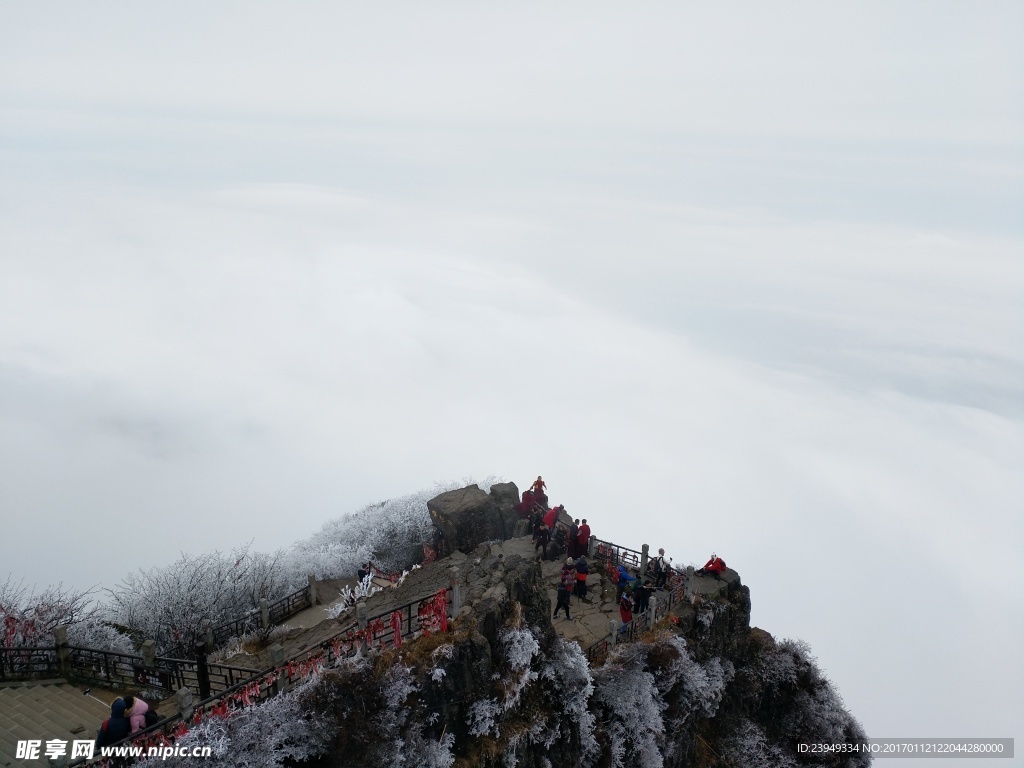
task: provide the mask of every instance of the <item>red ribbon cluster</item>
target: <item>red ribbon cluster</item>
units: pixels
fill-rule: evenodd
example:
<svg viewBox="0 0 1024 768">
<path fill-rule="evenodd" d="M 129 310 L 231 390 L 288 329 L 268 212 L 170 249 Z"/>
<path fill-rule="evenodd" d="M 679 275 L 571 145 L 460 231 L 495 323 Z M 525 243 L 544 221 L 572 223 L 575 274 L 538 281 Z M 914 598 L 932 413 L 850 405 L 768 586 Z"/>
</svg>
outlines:
<svg viewBox="0 0 1024 768">
<path fill-rule="evenodd" d="M 169 736 L 159 733 L 149 735 L 133 742 L 143 748 L 167 746 L 185 734 L 190 726 L 194 726 L 209 718 L 228 718 L 237 710 L 248 707 L 261 700 L 265 692 L 284 674 L 290 682 L 304 679 L 321 670 L 331 657 L 338 658 L 354 651 L 357 645 L 364 643 L 371 648 L 376 644 L 380 649 L 401 647 L 403 640 L 402 626 L 403 618 L 401 611 L 394 611 L 386 621 L 382 617 L 374 618 L 364 630 L 350 630 L 323 643 L 317 652 L 301 661 L 290 660 L 285 665 L 246 685 L 215 703 L 207 710 L 197 709 L 190 722 L 180 721 Z M 437 594 L 421 602 L 418 613 L 419 624 L 425 635 L 438 631 L 447 632 L 447 590 L 441 589 Z"/>
</svg>

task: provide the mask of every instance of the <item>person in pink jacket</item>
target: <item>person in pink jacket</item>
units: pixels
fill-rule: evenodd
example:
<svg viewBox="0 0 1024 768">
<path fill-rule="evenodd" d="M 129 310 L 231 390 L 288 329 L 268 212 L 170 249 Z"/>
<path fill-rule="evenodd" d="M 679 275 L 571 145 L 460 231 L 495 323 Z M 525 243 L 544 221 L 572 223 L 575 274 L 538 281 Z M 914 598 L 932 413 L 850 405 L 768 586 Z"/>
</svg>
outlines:
<svg viewBox="0 0 1024 768">
<path fill-rule="evenodd" d="M 124 699 L 126 707 L 125 714 L 129 719 L 131 728 L 131 734 L 134 734 L 146 727 L 146 714 L 149 710 L 148 704 L 143 700 L 136 696 L 126 696 Z"/>
</svg>

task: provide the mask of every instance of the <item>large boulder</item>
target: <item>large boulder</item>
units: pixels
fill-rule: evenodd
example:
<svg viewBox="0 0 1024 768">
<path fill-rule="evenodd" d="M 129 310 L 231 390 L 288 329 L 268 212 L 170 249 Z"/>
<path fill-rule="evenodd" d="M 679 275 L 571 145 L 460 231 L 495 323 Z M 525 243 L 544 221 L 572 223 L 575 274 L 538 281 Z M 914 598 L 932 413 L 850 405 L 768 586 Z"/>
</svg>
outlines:
<svg viewBox="0 0 1024 768">
<path fill-rule="evenodd" d="M 514 508 L 519 504 L 519 493 L 513 482 L 493 485 L 489 495 L 474 484 L 461 489 L 445 492 L 427 502 L 427 506 L 432 520 L 443 532 L 451 551 L 457 550 L 468 553 L 485 541 L 504 540 L 513 537 L 518 518 Z"/>
</svg>

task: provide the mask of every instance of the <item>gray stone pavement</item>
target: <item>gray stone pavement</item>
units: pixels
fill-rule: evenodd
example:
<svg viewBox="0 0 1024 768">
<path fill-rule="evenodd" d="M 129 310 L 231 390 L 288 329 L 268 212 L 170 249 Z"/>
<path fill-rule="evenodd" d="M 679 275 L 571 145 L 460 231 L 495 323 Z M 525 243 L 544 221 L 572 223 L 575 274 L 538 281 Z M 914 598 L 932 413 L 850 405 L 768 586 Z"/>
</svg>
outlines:
<svg viewBox="0 0 1024 768">
<path fill-rule="evenodd" d="M 7 684 L 0 688 L 0 767 L 40 766 L 44 765 L 55 766 L 56 760 L 45 759 L 45 745 L 47 740 L 65 740 L 69 756 L 73 740 L 93 740 L 102 722 L 110 713 L 109 705 L 83 695 L 82 689 L 73 687 L 62 680 Z M 18 740 L 42 740 L 39 760 L 30 761 L 16 758 Z M 113 701 L 117 694 L 106 691 L 93 690 L 94 696 L 106 702 Z"/>
</svg>

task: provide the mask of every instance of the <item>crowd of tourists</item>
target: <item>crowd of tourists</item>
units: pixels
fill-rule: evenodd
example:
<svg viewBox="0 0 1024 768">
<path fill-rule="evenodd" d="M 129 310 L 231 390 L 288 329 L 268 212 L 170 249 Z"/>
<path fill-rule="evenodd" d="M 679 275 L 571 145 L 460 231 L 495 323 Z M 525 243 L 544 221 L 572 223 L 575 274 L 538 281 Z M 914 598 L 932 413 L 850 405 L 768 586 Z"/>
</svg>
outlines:
<svg viewBox="0 0 1024 768">
<path fill-rule="evenodd" d="M 578 601 L 587 602 L 587 578 L 590 572 L 587 556 L 592 533 L 587 519 L 570 518 L 563 505 L 549 507 L 545 481 L 540 475 L 524 493 L 517 511 L 521 518 L 529 520 L 532 539 L 541 559 L 548 560 L 550 556 L 566 555 L 557 586 L 557 599 L 554 618 L 564 611 L 565 619 L 570 619 L 571 599 L 574 594 Z M 653 592 L 666 589 L 672 569 L 670 560 L 665 557 L 665 550 L 661 548 L 656 556 L 648 561 L 645 572 L 641 574 L 639 568 L 620 563 L 613 574 L 616 584 L 616 600 L 624 630 L 635 614 L 646 613 Z M 697 574 L 718 577 L 725 568 L 725 562 L 715 554 Z"/>
</svg>

